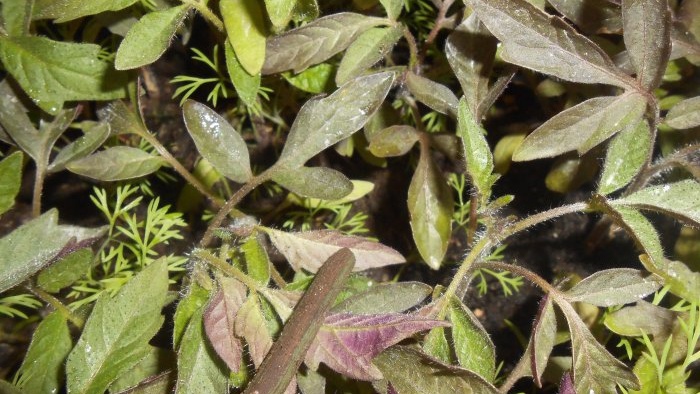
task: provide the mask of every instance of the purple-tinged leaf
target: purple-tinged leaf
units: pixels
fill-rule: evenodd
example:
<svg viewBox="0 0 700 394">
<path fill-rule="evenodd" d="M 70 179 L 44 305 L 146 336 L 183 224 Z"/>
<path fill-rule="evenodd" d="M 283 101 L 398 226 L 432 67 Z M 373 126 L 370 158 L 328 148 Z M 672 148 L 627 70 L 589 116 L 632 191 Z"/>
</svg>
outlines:
<svg viewBox="0 0 700 394">
<path fill-rule="evenodd" d="M 382 374 L 378 368 L 372 364 L 372 359 L 385 349 L 418 332 L 426 330 L 439 326 L 448 326 L 447 322 L 400 314 L 356 315 L 343 313 L 327 316 L 306 356 L 305 362 L 311 369 L 318 369 L 318 364 L 322 362 L 334 370 L 346 376 L 360 380 L 376 380 L 382 378 Z"/>
<path fill-rule="evenodd" d="M 569 20 L 575 23 L 583 32 L 588 34 L 601 33 L 619 33 L 622 29 L 620 6 L 609 0 L 548 0 L 548 3 Z"/>
<path fill-rule="evenodd" d="M 219 280 L 221 287 L 215 294 L 207 307 L 203 317 L 205 333 L 216 352 L 226 364 L 232 372 L 237 372 L 240 368 L 242 357 L 242 343 L 234 334 L 234 327 L 236 316 L 246 297 L 246 288 L 242 283 L 234 279 L 222 277 Z"/>
<path fill-rule="evenodd" d="M 273 342 L 270 334 L 267 328 L 265 319 L 262 313 L 257 296 L 252 294 L 245 302 L 238 311 L 235 320 L 235 325 L 234 327 L 236 335 L 243 337 L 247 344 L 254 366 L 258 368 L 271 347 Z"/>
<path fill-rule="evenodd" d="M 549 296 L 546 296 L 540 301 L 538 313 L 533 324 L 533 331 L 528 348 L 525 353 L 530 355 L 530 372 L 537 386 L 542 388 L 542 383 L 541 378 L 552 350 L 555 344 L 557 327 L 555 314 L 552 301 Z"/>
<path fill-rule="evenodd" d="M 671 16 L 667 0 L 621 0 L 624 42 L 637 75 L 637 79 L 647 90 L 652 91 L 658 86 L 665 71 L 671 51 Z"/>
<path fill-rule="evenodd" d="M 340 249 L 347 248 L 353 253 L 356 259 L 354 271 L 358 271 L 395 264 L 402 263 L 406 261 L 397 251 L 382 244 L 359 237 L 344 235 L 336 231 L 328 230 L 301 232 L 285 232 L 268 228 L 262 229 L 268 234 L 272 242 L 285 257 L 296 271 L 303 269 L 312 272 L 316 272 L 325 260 Z"/>
<path fill-rule="evenodd" d="M 562 377 L 559 386 L 559 394 L 576 394 L 576 391 L 574 387 L 573 378 L 571 372 L 567 371 Z"/>
<path fill-rule="evenodd" d="M 416 74 L 409 72 L 406 77 L 405 85 L 414 97 L 419 101 L 436 111 L 448 115 L 453 118 L 456 118 L 459 100 L 455 95 L 448 87 Z"/>
<path fill-rule="evenodd" d="M 620 305 L 635 302 L 661 288 L 661 281 L 658 276 L 638 270 L 627 268 L 618 268 L 599 271 L 584 279 L 578 283 L 564 294 L 571 302 L 584 302 L 598 306 L 605 307 L 616 305 Z"/>
</svg>

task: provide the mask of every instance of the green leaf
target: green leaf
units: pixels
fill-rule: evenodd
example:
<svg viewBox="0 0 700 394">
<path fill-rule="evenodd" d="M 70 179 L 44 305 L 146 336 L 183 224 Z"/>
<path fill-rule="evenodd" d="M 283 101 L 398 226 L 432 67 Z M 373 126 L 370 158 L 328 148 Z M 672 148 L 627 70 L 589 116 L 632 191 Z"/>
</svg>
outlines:
<svg viewBox="0 0 700 394">
<path fill-rule="evenodd" d="M 273 173 L 272 179 L 285 188 L 301 196 L 321 199 L 326 200 L 335 200 L 343 198 L 353 191 L 353 187 L 351 181 L 344 175 L 338 171 L 327 167 L 297 167 L 299 168 L 289 169 L 284 168 Z"/>
<path fill-rule="evenodd" d="M 8 35 L 13 36 L 28 35 L 34 4 L 34 0 L 1 0 L 2 5 L 1 9 L 2 13 L 2 20 L 6 31 Z"/>
<path fill-rule="evenodd" d="M 457 298 L 450 299 L 449 319 L 452 324 L 451 330 L 454 349 L 460 366 L 479 375 L 489 382 L 493 382 L 496 376 L 496 370 L 495 347 L 486 331 L 478 320 L 468 308 Z"/>
<path fill-rule="evenodd" d="M 406 125 L 395 125 L 377 131 L 370 134 L 368 139 L 370 144 L 368 148 L 372 154 L 378 157 L 391 157 L 404 155 L 412 148 L 419 139 L 417 131 L 413 127 Z"/>
<path fill-rule="evenodd" d="M 4 380 L 0 380 L 0 394 L 23 394 L 23 392 L 18 388 L 9 382 L 8 382 Z"/>
<path fill-rule="evenodd" d="M 445 47 L 445 55 L 460 84 L 470 112 L 479 124 L 486 109 L 481 104 L 488 94 L 489 88 L 489 78 L 496 51 L 497 40 L 490 34 L 483 23 L 477 18 L 475 13 L 466 18 L 448 37 Z"/>
<path fill-rule="evenodd" d="M 618 384 L 628 389 L 639 389 L 639 382 L 637 378 L 625 365 L 610 354 L 595 338 L 570 304 L 566 302 L 556 302 L 564 314 L 568 323 L 571 334 L 574 378 L 576 393 L 614 393 Z"/>
<path fill-rule="evenodd" d="M 170 368 L 175 369 L 175 355 L 172 351 L 148 345 L 147 344 L 148 352 L 146 357 L 139 362 L 136 366 L 128 371 L 128 373 L 124 374 L 111 384 L 109 391 L 111 393 L 135 394 L 134 391 L 142 381 L 146 384 L 150 383 L 152 379 L 164 370 Z M 152 392 L 152 394 L 166 394 L 165 390 Z M 166 387 L 171 389 L 173 387 Z"/>
<path fill-rule="evenodd" d="M 255 233 L 247 238 L 244 243 L 240 246 L 241 251 L 245 260 L 246 268 L 246 273 L 261 286 L 267 286 L 270 279 L 270 261 L 267 252 L 258 238 L 258 233 Z"/>
<path fill-rule="evenodd" d="M 42 37 L 33 36 L 21 37 L 11 37 L 0 36 L 0 59 L 7 70 L 31 98 L 39 102 L 75 101 L 84 100 L 108 100 L 125 97 L 126 74 L 115 73 L 110 63 L 99 59 L 100 46 L 93 44 L 83 44 L 55 41 Z"/>
<path fill-rule="evenodd" d="M 645 334 L 658 338 L 667 338 L 671 331 L 677 318 L 677 314 L 665 308 L 640 300 L 635 305 L 627 306 L 621 309 L 605 314 L 604 323 L 607 328 L 618 335 L 625 336 L 641 336 Z"/>
<path fill-rule="evenodd" d="M 363 32 L 372 27 L 386 23 L 385 19 L 370 17 L 353 13 L 337 13 L 316 20 L 296 29 L 291 30 L 281 35 L 268 39 L 266 49 L 266 58 L 262 70 L 262 74 L 272 74 L 291 69 L 297 73 L 311 66 L 322 62 L 345 49 Z"/>
<path fill-rule="evenodd" d="M 435 358 L 447 364 L 452 364 L 456 363 L 456 357 L 453 353 L 452 347 L 448 342 L 446 336 L 446 328 L 442 327 L 437 327 L 430 330 L 425 337 L 423 342 L 422 349 L 427 355 Z"/>
<path fill-rule="evenodd" d="M 66 367 L 68 379 L 68 391 L 72 393 L 103 393 L 113 381 L 127 372 L 149 353 L 148 342 L 158 331 L 164 319 L 160 312 L 166 298 L 168 285 L 167 265 L 164 259 L 159 259 L 151 264 L 122 287 L 113 298 L 106 292 L 96 302 L 79 340 L 69 356 Z"/>
<path fill-rule="evenodd" d="M 115 135 L 128 134 L 137 134 L 150 133 L 134 110 L 132 106 L 128 105 L 122 100 L 115 100 L 110 103 L 100 110 L 98 112 L 100 119 L 110 124 L 111 133 Z"/>
<path fill-rule="evenodd" d="M 664 278 L 665 285 L 669 286 L 671 292 L 692 303 L 700 303 L 700 272 L 692 271 L 687 265 L 682 262 L 676 261 L 666 261 L 661 272 L 655 272 Z M 647 260 L 647 256 L 640 256 L 640 260 L 644 261 Z M 652 263 L 648 260 L 645 265 L 646 267 Z"/>
<path fill-rule="evenodd" d="M 374 285 L 364 292 L 351 296 L 335 306 L 331 309 L 331 313 L 370 314 L 397 313 L 403 312 L 416 306 L 429 296 L 432 290 L 431 287 L 419 282 L 400 282 L 396 283 L 383 283 Z"/>
<path fill-rule="evenodd" d="M 94 124 L 86 130 L 85 134 L 61 149 L 47 169 L 51 173 L 60 171 L 64 169 L 67 163 L 83 158 L 92 153 L 110 136 L 110 126 L 108 123 L 100 122 Z"/>
<path fill-rule="evenodd" d="M 395 250 L 380 243 L 360 237 L 342 234 L 332 230 L 321 230 L 301 232 L 287 232 L 266 228 L 261 228 L 266 232 L 277 249 L 281 252 L 296 271 L 303 269 L 310 272 L 316 272 L 329 257 L 341 249 L 347 248 L 356 256 L 357 263 L 354 267 L 354 271 L 359 271 L 389 265 L 404 263 L 405 259 Z"/>
<path fill-rule="evenodd" d="M 250 75 L 242 66 L 238 60 L 228 39 L 225 43 L 225 57 L 228 74 L 238 96 L 247 106 L 251 106 L 255 105 L 258 92 L 260 90 L 261 80 L 260 74 Z"/>
<path fill-rule="evenodd" d="M 404 5 L 404 0 L 378 0 L 382 5 L 386 11 L 389 18 L 394 21 L 398 18 L 401 12 Z"/>
<path fill-rule="evenodd" d="M 348 47 L 338 68 L 335 79 L 336 83 L 340 85 L 360 75 L 379 61 L 391 50 L 398 40 L 402 37 L 403 29 L 401 25 L 397 25 L 393 27 L 383 28 L 372 28 L 364 32 Z"/>
<path fill-rule="evenodd" d="M 394 80 L 394 73 L 385 72 L 359 77 L 346 83 L 332 94 L 323 98 L 315 98 L 308 101 L 303 105 L 291 127 L 288 137 L 279 159 L 276 165 L 291 169 L 300 167 L 308 160 L 325 149 L 350 136 L 364 125 L 384 100 Z"/>
<path fill-rule="evenodd" d="M 0 216 L 7 211 L 14 205 L 16 197 L 20 189 L 22 177 L 22 163 L 23 155 L 21 151 L 18 151 L 8 156 L 0 162 Z"/>
<path fill-rule="evenodd" d="M 263 5 L 257 0 L 221 0 L 219 4 L 228 39 L 232 46 L 237 58 L 242 66 L 251 75 L 255 75 L 259 74 L 265 61 L 266 41 L 266 31 L 264 17 Z"/>
<path fill-rule="evenodd" d="M 202 309 L 198 309 L 192 316 L 182 339 L 178 356 L 176 393 L 215 393 L 222 394 L 227 391 L 227 374 L 218 361 L 218 358 L 209 344 L 204 332 L 202 318 Z"/>
<path fill-rule="evenodd" d="M 268 17 L 276 29 L 281 29 L 287 26 L 292 17 L 293 12 L 297 2 L 296 0 L 265 0 L 265 4 Z"/>
<path fill-rule="evenodd" d="M 414 241 L 422 258 L 433 269 L 439 269 L 446 252 L 451 233 L 451 222 L 454 208 L 452 192 L 433 160 L 427 147 L 421 145 L 421 153 L 419 161 L 408 190 L 408 205 L 411 227 Z"/>
<path fill-rule="evenodd" d="M 478 17 L 501 42 L 503 46 L 501 57 L 506 61 L 572 82 L 609 84 L 626 88 L 630 86 L 630 78 L 615 66 L 613 62 L 603 50 L 560 18 L 551 16 L 524 0 L 472 0 L 471 4 Z"/>
<path fill-rule="evenodd" d="M 77 280 L 86 274 L 91 266 L 92 262 L 94 256 L 90 248 L 83 248 L 69 254 L 50 266 L 40 272 L 37 278 L 37 285 L 48 292 L 53 293 L 57 293 L 62 289 L 72 284 Z"/>
<path fill-rule="evenodd" d="M 9 78 L 4 78 L 0 84 L 0 129 L 2 130 L 3 138 L 8 143 L 15 143 L 19 146 L 32 157 L 34 144 L 31 142 L 38 138 L 38 132 L 27 114 L 29 110 L 24 104 L 19 96 L 15 92 Z M 26 147 L 32 149 L 31 151 L 27 151 Z"/>
<path fill-rule="evenodd" d="M 651 147 L 651 137 L 649 127 L 647 122 L 643 120 L 632 127 L 627 127 L 616 135 L 609 144 L 606 154 L 605 162 L 598 187 L 598 193 L 606 195 L 618 190 L 626 185 L 638 174 L 646 160 Z"/>
<path fill-rule="evenodd" d="M 554 156 L 576 149 L 581 155 L 626 127 L 636 125 L 642 116 L 646 106 L 644 97 L 636 93 L 627 93 L 619 96 L 598 97 L 587 100 L 554 116 L 534 131 L 527 137 L 516 151 L 513 157 L 513 161 L 525 161 Z"/>
<path fill-rule="evenodd" d="M 67 169 L 74 173 L 102 181 L 115 181 L 136 178 L 147 175 L 157 171 L 165 162 L 162 157 L 152 155 L 140 149 L 126 146 L 115 146 L 93 154 L 84 158 L 70 162 L 66 166 Z"/>
<path fill-rule="evenodd" d="M 41 321 L 34 332 L 30 345 L 21 367 L 18 372 L 19 378 L 17 385 L 25 393 L 56 393 L 63 387 L 64 373 L 64 362 L 73 345 L 65 316 L 58 312 L 53 312 Z"/>
<path fill-rule="evenodd" d="M 456 393 L 467 394 L 497 394 L 498 390 L 477 374 L 461 368 L 446 365 L 426 355 L 419 350 L 408 346 L 392 346 L 373 359 L 374 363 L 398 393 L 405 394 L 452 394 Z"/>
<path fill-rule="evenodd" d="M 621 305 L 635 302 L 659 289 L 661 285 L 659 278 L 653 275 L 638 270 L 627 268 L 619 268 L 599 271 L 584 279 L 563 294 L 572 302 L 584 302 L 598 306 L 605 307 L 617 305 Z"/>
<path fill-rule="evenodd" d="M 470 178 L 473 185 L 477 190 L 482 203 L 487 202 L 491 194 L 491 189 L 496 179 L 492 174 L 494 169 L 494 162 L 492 153 L 484 135 L 485 131 L 476 120 L 468 107 L 468 102 L 464 98 L 460 101 L 459 108 L 457 134 L 460 138 L 462 142 L 464 156 L 466 164 L 466 171 Z"/>
<path fill-rule="evenodd" d="M 448 115 L 452 117 L 456 117 L 459 101 L 452 91 L 445 86 L 410 72 L 406 75 L 406 86 L 416 99 L 436 111 Z"/>
<path fill-rule="evenodd" d="M 137 2 L 139 0 L 94 0 L 90 1 L 76 0 L 34 0 L 33 20 L 44 19 L 55 19 L 55 22 L 61 23 L 85 16 L 97 14 L 107 11 L 116 11 L 127 7 Z"/>
<path fill-rule="evenodd" d="M 210 292 L 194 282 L 188 287 L 186 294 L 179 302 L 177 306 L 174 318 L 173 343 L 175 349 L 179 349 L 183 335 L 189 324 L 196 312 L 200 310 L 205 306 L 209 299 Z M 201 312 L 200 314 L 200 321 L 201 319 Z"/>
<path fill-rule="evenodd" d="M 688 129 L 700 126 L 700 96 L 698 97 L 694 97 L 681 101 L 673 106 L 668 112 L 664 120 L 665 124 L 676 129 Z"/>
<path fill-rule="evenodd" d="M 622 9 L 623 35 L 626 48 L 637 75 L 636 79 L 649 91 L 653 91 L 660 83 L 668 62 L 671 51 L 671 15 L 667 0 L 622 0 Z"/>
<path fill-rule="evenodd" d="M 331 90 L 333 87 L 333 75 L 335 68 L 331 65 L 327 63 L 322 63 L 311 67 L 296 75 L 291 75 L 291 72 L 286 72 L 281 75 L 293 86 L 308 93 L 319 94 Z"/>
<path fill-rule="evenodd" d="M 16 229 L 6 236 L 0 239 L 0 293 L 17 285 L 27 279 L 48 264 L 66 248 L 71 247 L 76 243 L 101 236 L 105 232 L 105 228 L 91 229 L 57 224 L 58 218 L 58 213 L 57 209 L 52 209 Z"/>
<path fill-rule="evenodd" d="M 588 34 L 601 33 L 614 33 L 622 31 L 622 24 L 620 6 L 605 0 L 548 0 L 548 3 L 553 6 L 556 10 L 578 26 L 583 31 Z"/>
<path fill-rule="evenodd" d="M 610 203 L 614 206 L 629 206 L 641 209 L 656 211 L 683 220 L 687 221 L 696 226 L 700 224 L 700 183 L 693 180 L 684 180 L 678 182 L 648 187 L 623 198 L 617 199 Z"/>
<path fill-rule="evenodd" d="M 194 141 L 200 154 L 212 164 L 221 174 L 238 183 L 246 183 L 252 176 L 252 172 L 250 167 L 248 150 L 244 140 L 228 121 L 207 106 L 192 100 L 187 100 L 183 106 L 183 115 L 187 129 Z"/>
<path fill-rule="evenodd" d="M 579 157 L 573 153 L 568 153 L 559 157 L 553 162 L 550 170 L 545 177 L 545 184 L 548 189 L 559 193 L 566 194 L 576 189 L 585 183 L 593 179 L 598 170 L 596 159 L 588 155 L 583 157 Z"/>
<path fill-rule="evenodd" d="M 116 70 L 126 70 L 141 67 L 152 63 L 159 59 L 169 46 L 173 37 L 184 20 L 191 7 L 187 5 L 181 5 L 164 10 L 151 12 L 145 15 L 129 29 L 128 33 L 122 41 L 116 53 L 115 66 Z"/>
<path fill-rule="evenodd" d="M 529 373 L 533 378 L 538 387 L 542 387 L 542 376 L 556 341 L 557 327 L 556 317 L 551 298 L 546 295 L 540 302 L 538 312 L 534 322 L 530 341 L 523 357 L 528 357 L 526 361 L 529 365 Z"/>
</svg>

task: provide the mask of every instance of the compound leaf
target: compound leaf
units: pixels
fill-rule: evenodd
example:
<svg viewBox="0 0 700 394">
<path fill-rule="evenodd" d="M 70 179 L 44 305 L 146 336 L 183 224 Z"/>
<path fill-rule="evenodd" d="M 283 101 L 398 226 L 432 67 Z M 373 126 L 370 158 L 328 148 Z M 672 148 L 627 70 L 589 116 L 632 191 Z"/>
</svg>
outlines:
<svg viewBox="0 0 700 394">
<path fill-rule="evenodd" d="M 273 180 L 287 189 L 301 196 L 327 200 L 338 200 L 348 195 L 353 189 L 353 184 L 347 177 L 338 171 L 327 167 L 297 167 L 299 168 L 289 169 L 283 168 L 274 172 L 272 178 Z"/>
<path fill-rule="evenodd" d="M 267 42 L 265 62 L 262 69 L 262 74 L 271 74 L 291 69 L 296 73 L 300 72 L 312 65 L 320 63 L 347 48 L 361 33 L 369 28 L 386 23 L 384 19 L 365 16 L 360 14 L 352 13 L 337 13 L 316 20 L 296 29 L 291 30 L 281 35 L 270 38 Z"/>
<path fill-rule="evenodd" d="M 341 313 L 358 314 L 371 314 L 394 313 L 403 312 L 414 307 L 423 301 L 432 291 L 431 287 L 419 282 L 400 282 L 396 283 L 382 283 L 371 287 L 366 291 L 352 296 L 333 307 L 332 312 L 337 314 Z"/>
<path fill-rule="evenodd" d="M 506 61 L 569 81 L 584 83 L 599 83 L 619 86 L 625 88 L 630 86 L 630 78 L 618 69 L 603 50 L 560 18 L 552 16 L 537 8 L 525 0 L 472 0 L 471 3 L 478 17 L 503 44 L 502 58 Z"/>
<path fill-rule="evenodd" d="M 647 90 L 651 91 L 658 86 L 665 71 L 671 51 L 671 16 L 667 0 L 622 0 L 622 9 L 623 35 L 626 48 L 637 75 L 637 79 Z"/>
<path fill-rule="evenodd" d="M 693 180 L 684 180 L 678 182 L 648 187 L 638 191 L 628 196 L 612 201 L 611 204 L 615 206 L 631 206 L 639 209 L 643 209 L 655 211 L 684 220 L 688 221 L 695 225 L 700 225 L 700 184 Z"/>
<path fill-rule="evenodd" d="M 200 154 L 206 159 L 222 174 L 235 182 L 244 183 L 252 177 L 252 172 L 250 166 L 248 149 L 241 135 L 223 117 L 207 106 L 192 100 L 187 100 L 183 106 L 183 115 L 187 129 L 194 141 Z"/>
<path fill-rule="evenodd" d="M 346 247 L 354 254 L 356 261 L 353 270 L 358 271 L 406 262 L 402 255 L 393 249 L 379 243 L 355 236 L 345 235 L 332 230 L 324 230 L 301 232 L 285 232 L 268 228 L 264 228 L 274 245 L 287 259 L 296 271 L 303 269 L 314 273 L 332 254 Z"/>
<path fill-rule="evenodd" d="M 422 394 L 426 393 L 443 394 L 461 393 L 466 394 L 497 394 L 498 390 L 477 374 L 464 369 L 448 365 L 426 355 L 418 349 L 406 346 L 392 346 L 374 358 L 373 362 L 398 393 L 405 394 Z"/>
<path fill-rule="evenodd" d="M 348 48 L 337 70 L 335 80 L 338 86 L 360 75 L 366 70 L 382 59 L 393 47 L 403 34 L 403 28 L 399 25 L 387 28 L 372 28 L 362 33 Z"/>
<path fill-rule="evenodd" d="M 524 161 L 554 156 L 576 149 L 581 155 L 611 136 L 631 125 L 636 125 L 643 114 L 646 104 L 644 97 L 636 93 L 628 93 L 619 96 L 605 97 L 598 97 L 587 100 L 554 116 L 530 134 L 526 138 L 513 155 L 513 161 Z"/>
<path fill-rule="evenodd" d="M 67 386 L 70 393 L 103 393 L 112 382 L 135 366 L 149 351 L 148 342 L 157 332 L 164 319 L 160 312 L 166 298 L 168 285 L 167 265 L 163 258 L 152 263 L 132 279 L 112 298 L 106 291 L 96 302 L 79 340 L 77 344 L 68 357 L 66 367 L 68 379 Z"/>
<path fill-rule="evenodd" d="M 228 39 L 232 46 L 238 60 L 247 73 L 251 75 L 255 75 L 259 74 L 265 61 L 266 39 L 266 30 L 264 20 L 264 16 L 263 5 L 257 0 L 221 0 L 219 5 Z"/>
<path fill-rule="evenodd" d="M 219 279 L 220 289 L 215 293 L 205 311 L 203 317 L 203 321 L 205 332 L 212 346 L 221 359 L 224 361 L 231 371 L 238 372 L 241 366 L 243 346 L 239 339 L 234 335 L 234 322 L 238 311 L 245 300 L 246 296 L 246 287 L 240 282 L 232 278 L 222 277 Z"/>
<path fill-rule="evenodd" d="M 137 2 L 139 0 L 94 0 L 90 1 L 76 0 L 34 0 L 33 12 L 32 16 L 34 20 L 43 19 L 55 19 L 55 22 L 62 23 L 85 16 L 98 14 L 107 11 L 117 11 L 125 8 Z"/>
<path fill-rule="evenodd" d="M 165 162 L 163 158 L 159 156 L 152 155 L 140 149 L 126 146 L 114 146 L 81 159 L 72 161 L 66 165 L 67 169 L 77 174 L 103 181 L 114 181 L 137 178 L 143 176 L 148 175 L 158 170 Z"/>
<path fill-rule="evenodd" d="M 147 14 L 131 27 L 116 52 L 115 65 L 116 70 L 124 70 L 138 68 L 155 62 L 168 48 L 174 35 L 184 20 L 191 7 L 187 5 L 181 5 L 164 10 L 151 12 Z"/>
<path fill-rule="evenodd" d="M 55 41 L 44 37 L 33 36 L 13 37 L 0 36 L 0 59 L 7 70 L 31 98 L 38 102 L 49 102 L 89 100 L 108 100 L 122 98 L 125 94 L 126 74 L 115 73 L 110 63 L 100 60 L 99 55 L 101 48 L 97 45 Z"/>
<path fill-rule="evenodd" d="M 634 126 L 626 128 L 613 137 L 607 149 L 605 161 L 598 187 L 598 193 L 605 195 L 613 192 L 625 186 L 638 174 L 646 160 L 651 147 L 651 137 L 648 124 L 644 119 Z"/>
<path fill-rule="evenodd" d="M 677 129 L 687 129 L 700 126 L 700 96 L 691 98 L 681 101 L 673 106 L 668 112 L 664 121 L 667 125 Z"/>
<path fill-rule="evenodd" d="M 0 215 L 1 215 L 11 208 L 15 202 L 15 198 L 19 192 L 22 178 L 22 161 L 23 155 L 21 151 L 17 151 L 0 161 Z"/>
<path fill-rule="evenodd" d="M 584 302 L 598 306 L 605 307 L 630 303 L 635 302 L 659 289 L 661 286 L 660 280 L 652 274 L 648 274 L 643 271 L 627 268 L 619 268 L 599 271 L 584 279 L 569 290 L 565 292 L 566 297 L 573 302 Z"/>
<path fill-rule="evenodd" d="M 450 300 L 449 319 L 452 324 L 451 330 L 454 349 L 460 366 L 475 373 L 492 383 L 496 376 L 495 347 L 488 334 L 478 320 L 459 299 L 453 298 Z"/>
<path fill-rule="evenodd" d="M 64 373 L 64 363 L 73 345 L 65 316 L 58 312 L 53 312 L 41 321 L 34 332 L 29 348 L 18 373 L 20 377 L 17 384 L 22 391 L 28 393 L 54 393 L 59 391 L 63 385 Z"/>
<path fill-rule="evenodd" d="M 394 80 L 394 74 L 389 72 L 383 72 L 353 79 L 328 96 L 309 100 L 303 105 L 291 127 L 288 137 L 279 159 L 276 165 L 291 169 L 300 167 L 308 160 L 328 147 L 348 137 L 364 125 L 384 100 Z"/>
<path fill-rule="evenodd" d="M 385 349 L 418 332 L 430 329 L 437 326 L 447 326 L 446 322 L 397 313 L 388 314 L 355 315 L 343 313 L 327 316 L 322 326 L 307 352 L 305 362 L 309 367 L 315 370 L 321 362 L 343 375 L 360 380 L 377 380 L 383 377 L 381 372 L 372 363 L 372 359 Z"/>
<path fill-rule="evenodd" d="M 424 77 L 409 72 L 406 77 L 406 85 L 409 90 L 417 100 L 423 103 L 432 109 L 438 112 L 449 115 L 454 118 L 456 115 L 459 101 L 452 91 L 447 87 Z"/>
</svg>

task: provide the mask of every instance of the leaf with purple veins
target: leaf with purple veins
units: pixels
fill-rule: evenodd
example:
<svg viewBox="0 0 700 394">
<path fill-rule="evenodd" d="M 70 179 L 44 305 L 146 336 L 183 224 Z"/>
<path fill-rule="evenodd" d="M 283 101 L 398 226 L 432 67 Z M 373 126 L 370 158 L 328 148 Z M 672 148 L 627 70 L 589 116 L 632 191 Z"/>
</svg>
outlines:
<svg viewBox="0 0 700 394">
<path fill-rule="evenodd" d="M 246 289 L 244 285 L 235 279 L 222 277 L 219 280 L 221 287 L 214 296 L 207 307 L 204 316 L 204 324 L 205 332 L 215 351 L 232 371 L 237 372 L 240 368 L 242 357 L 242 346 L 241 342 L 234 334 L 234 327 L 235 319 L 239 309 L 245 300 L 246 293 Z"/>
<path fill-rule="evenodd" d="M 305 361 L 310 368 L 315 369 L 322 362 L 334 370 L 346 376 L 360 380 L 377 380 L 383 377 L 379 369 L 372 363 L 372 359 L 385 349 L 418 332 L 426 330 L 439 326 L 449 326 L 447 322 L 396 313 L 372 315 L 354 315 L 353 314 L 332 314 L 326 318 L 322 327 L 307 353 Z"/>
</svg>

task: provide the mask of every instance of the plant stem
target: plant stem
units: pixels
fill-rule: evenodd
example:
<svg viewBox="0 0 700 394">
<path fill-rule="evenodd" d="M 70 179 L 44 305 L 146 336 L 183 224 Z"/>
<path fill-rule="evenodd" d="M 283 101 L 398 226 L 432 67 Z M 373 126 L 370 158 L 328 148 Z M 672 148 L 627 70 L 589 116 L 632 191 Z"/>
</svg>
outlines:
<svg viewBox="0 0 700 394">
<path fill-rule="evenodd" d="M 40 216 L 41 212 L 41 199 L 43 192 L 43 186 L 47 167 L 44 162 L 36 162 L 36 168 L 34 186 L 32 200 L 32 216 L 36 217 Z"/>
<path fill-rule="evenodd" d="M 219 257 L 204 249 L 196 249 L 193 253 L 195 257 L 243 283 L 252 291 L 257 291 L 260 287 L 257 282 L 236 267 L 228 263 Z"/>
<path fill-rule="evenodd" d="M 446 19 L 446 14 L 451 5 L 453 4 L 454 0 L 444 0 L 440 5 L 437 16 L 435 21 L 434 26 L 429 33 L 425 41 L 422 46 L 418 59 L 421 64 L 426 53 L 428 48 L 435 40 L 439 32 L 444 26 Z"/>
<path fill-rule="evenodd" d="M 538 275 L 528 269 L 518 265 L 495 261 L 476 262 L 473 266 L 474 269 L 484 268 L 502 271 L 508 271 L 523 277 L 540 288 L 546 293 L 550 294 L 555 298 L 560 298 L 559 291 L 547 281 Z"/>
<path fill-rule="evenodd" d="M 551 209 L 525 218 L 505 228 L 500 235 L 501 239 L 504 239 L 530 227 L 566 214 L 580 212 L 584 211 L 588 208 L 588 204 L 584 202 L 579 202 Z"/>
<path fill-rule="evenodd" d="M 270 168 L 259 175 L 255 176 L 246 183 L 241 186 L 221 208 L 212 220 L 207 228 L 203 237 L 199 244 L 199 248 L 205 248 L 212 241 L 214 230 L 220 226 L 226 217 L 241 200 L 259 185 L 270 179 L 271 175 Z"/>
<path fill-rule="evenodd" d="M 66 306 L 59 300 L 47 292 L 38 287 L 30 285 L 27 285 L 26 288 L 35 295 L 43 301 L 50 305 L 63 316 L 80 330 L 84 327 L 85 321 L 74 313 Z"/>
<path fill-rule="evenodd" d="M 409 63 L 408 68 L 415 73 L 418 69 L 420 63 L 419 60 L 419 53 L 415 38 L 406 26 L 403 31 L 403 35 L 406 40 L 408 44 L 410 57 L 409 58 Z"/>
<path fill-rule="evenodd" d="M 195 0 L 181 0 L 183 4 L 189 5 L 194 8 L 209 22 L 219 31 L 223 33 L 225 32 L 225 28 L 223 23 L 219 17 L 215 14 L 203 3 L 199 1 Z"/>
</svg>

